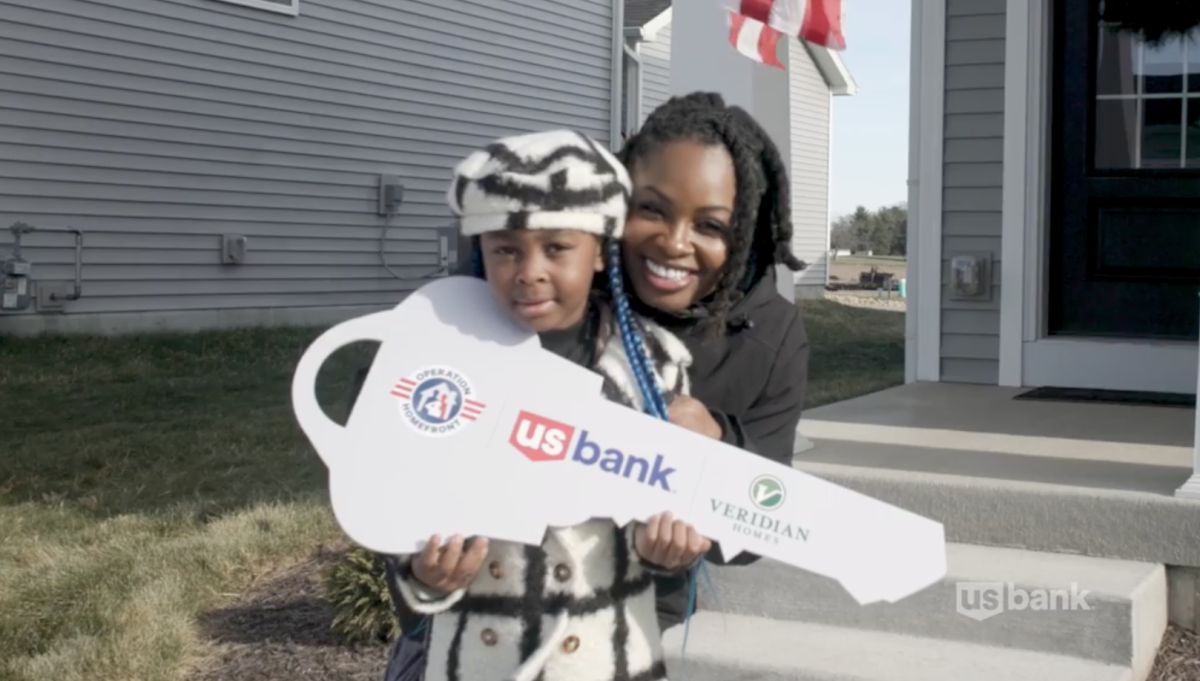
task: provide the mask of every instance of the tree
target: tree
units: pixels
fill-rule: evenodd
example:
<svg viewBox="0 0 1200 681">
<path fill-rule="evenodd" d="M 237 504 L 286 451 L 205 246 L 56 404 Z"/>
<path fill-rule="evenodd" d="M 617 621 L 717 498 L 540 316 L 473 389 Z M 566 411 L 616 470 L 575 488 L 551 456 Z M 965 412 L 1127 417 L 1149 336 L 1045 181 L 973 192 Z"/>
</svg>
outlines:
<svg viewBox="0 0 1200 681">
<path fill-rule="evenodd" d="M 878 255 L 906 255 L 907 208 L 903 203 L 871 211 L 860 205 L 852 214 L 841 216 L 834 220 L 831 226 L 831 247 L 837 249 L 848 249 L 852 251 L 860 251 L 869 250 Z"/>
</svg>

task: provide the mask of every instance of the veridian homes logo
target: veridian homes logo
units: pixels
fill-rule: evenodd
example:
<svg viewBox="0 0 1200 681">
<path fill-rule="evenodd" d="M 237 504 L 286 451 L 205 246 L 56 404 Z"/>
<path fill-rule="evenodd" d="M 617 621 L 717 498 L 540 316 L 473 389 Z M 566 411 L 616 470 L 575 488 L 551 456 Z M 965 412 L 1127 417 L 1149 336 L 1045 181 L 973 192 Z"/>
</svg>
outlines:
<svg viewBox="0 0 1200 681">
<path fill-rule="evenodd" d="M 765 511 L 772 511 L 782 506 L 786 498 L 786 490 L 781 481 L 771 475 L 764 475 L 757 478 L 751 483 L 750 492 L 751 501 L 758 508 Z"/>
<path fill-rule="evenodd" d="M 808 542 L 810 529 L 790 523 L 772 514 L 783 506 L 787 497 L 786 488 L 780 479 L 771 475 L 761 475 L 754 479 L 748 487 L 750 505 L 744 506 L 740 503 L 730 502 L 715 498 L 710 499 L 711 512 L 729 521 L 730 527 L 737 533 L 765 543 L 777 545 L 786 542 Z"/>
<path fill-rule="evenodd" d="M 398 408 L 406 424 L 415 431 L 425 436 L 438 437 L 452 435 L 480 416 L 486 405 L 473 399 L 475 392 L 467 378 L 456 371 L 445 367 L 430 367 L 419 371 L 411 376 L 400 379 L 392 388 L 391 394 L 399 399 Z"/>
</svg>

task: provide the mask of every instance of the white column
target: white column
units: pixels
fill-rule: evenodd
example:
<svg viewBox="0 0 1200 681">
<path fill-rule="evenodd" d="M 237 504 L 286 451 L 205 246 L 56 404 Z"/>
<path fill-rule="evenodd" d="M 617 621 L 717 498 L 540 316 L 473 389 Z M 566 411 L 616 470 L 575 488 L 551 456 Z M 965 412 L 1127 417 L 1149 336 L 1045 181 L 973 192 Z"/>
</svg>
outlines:
<svg viewBox="0 0 1200 681">
<path fill-rule="evenodd" d="M 728 104 L 743 107 L 766 129 L 781 152 L 785 166 L 790 168 L 791 126 L 788 72 L 758 63 L 738 53 L 728 41 L 729 27 L 727 10 L 716 0 L 691 0 L 673 3 L 671 47 L 671 95 L 681 95 L 700 90 L 720 93 Z M 777 271 L 779 292 L 787 300 L 794 301 L 795 287 L 793 273 L 782 265 Z M 782 38 L 776 48 L 781 63 L 788 65 L 788 44 Z"/>
<path fill-rule="evenodd" d="M 1197 370 L 1197 406 L 1194 424 L 1193 467 L 1193 473 L 1189 480 L 1175 493 L 1177 497 L 1200 500 L 1200 370 Z"/>
</svg>

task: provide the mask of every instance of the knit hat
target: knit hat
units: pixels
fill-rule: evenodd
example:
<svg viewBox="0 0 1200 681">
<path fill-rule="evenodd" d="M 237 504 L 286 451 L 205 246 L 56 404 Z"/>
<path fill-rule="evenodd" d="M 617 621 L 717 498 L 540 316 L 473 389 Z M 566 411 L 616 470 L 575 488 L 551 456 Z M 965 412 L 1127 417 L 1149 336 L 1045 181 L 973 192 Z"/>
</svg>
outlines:
<svg viewBox="0 0 1200 681">
<path fill-rule="evenodd" d="M 462 236 L 472 237 L 487 232 L 515 229 L 572 229 L 617 238 L 621 236 L 628 209 L 632 183 L 624 166 L 608 151 L 585 135 L 570 130 L 555 130 L 500 139 L 464 159 L 454 170 L 454 178 L 447 194 L 450 208 L 459 219 Z"/>
</svg>

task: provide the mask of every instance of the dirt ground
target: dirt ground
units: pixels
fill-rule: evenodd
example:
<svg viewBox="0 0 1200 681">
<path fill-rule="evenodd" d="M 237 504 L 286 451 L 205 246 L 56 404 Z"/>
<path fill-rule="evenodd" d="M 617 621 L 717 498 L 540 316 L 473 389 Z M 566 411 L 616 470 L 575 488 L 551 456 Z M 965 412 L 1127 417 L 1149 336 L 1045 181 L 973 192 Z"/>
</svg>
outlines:
<svg viewBox="0 0 1200 681">
<path fill-rule="evenodd" d="M 872 267 L 877 267 L 880 273 L 892 273 L 894 281 L 906 277 L 906 263 L 903 259 L 890 258 L 844 257 L 829 261 L 829 283 L 836 283 L 857 282 L 861 273 L 870 271 Z"/>
<path fill-rule="evenodd" d="M 321 551 L 309 560 L 262 584 L 233 606 L 205 614 L 199 623 L 201 633 L 210 643 L 210 655 L 199 663 L 185 679 L 191 681 L 382 681 L 389 649 L 383 645 L 347 647 L 330 633 L 331 611 L 320 597 L 320 580 L 339 555 L 330 551 Z"/>
<path fill-rule="evenodd" d="M 211 643 L 211 654 L 185 679 L 194 681 L 382 681 L 388 649 L 382 645 L 354 647 L 343 646 L 329 632 L 331 614 L 319 597 L 319 580 L 336 560 L 336 553 L 322 551 L 309 560 L 262 584 L 234 606 L 209 613 L 200 621 L 200 631 Z M 1200 637 L 1171 626 L 1165 636 L 1149 681 L 1200 681 Z"/>
</svg>

